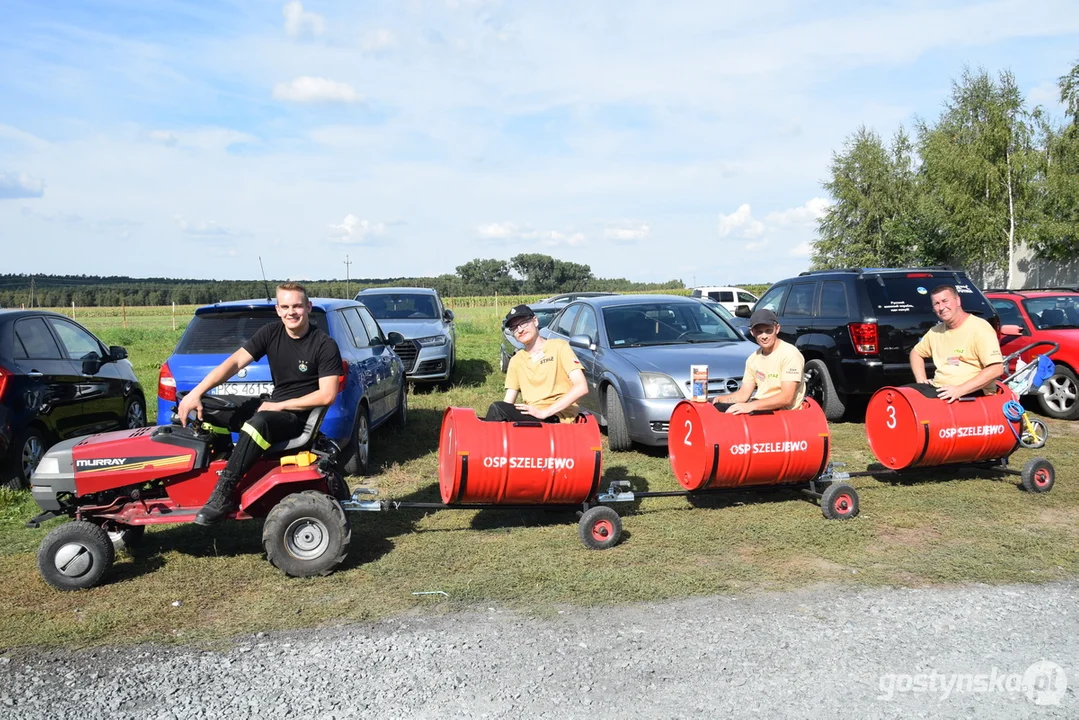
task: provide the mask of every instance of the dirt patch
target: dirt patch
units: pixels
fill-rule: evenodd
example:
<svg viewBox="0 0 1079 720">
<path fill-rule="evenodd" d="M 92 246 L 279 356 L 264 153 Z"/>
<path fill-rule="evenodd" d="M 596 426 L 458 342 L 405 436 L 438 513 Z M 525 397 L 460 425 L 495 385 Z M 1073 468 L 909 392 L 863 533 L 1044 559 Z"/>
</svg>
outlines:
<svg viewBox="0 0 1079 720">
<path fill-rule="evenodd" d="M 877 530 L 877 538 L 886 546 L 902 545 L 906 547 L 923 548 L 932 541 L 938 540 L 941 536 L 940 532 L 933 527 L 911 528 L 904 528 L 884 525 Z"/>
<path fill-rule="evenodd" d="M 1048 526 L 1056 530 L 1061 530 L 1073 534 L 1079 534 L 1079 508 L 1051 508 L 1042 510 L 1039 514 L 1039 520 L 1041 524 Z"/>
</svg>

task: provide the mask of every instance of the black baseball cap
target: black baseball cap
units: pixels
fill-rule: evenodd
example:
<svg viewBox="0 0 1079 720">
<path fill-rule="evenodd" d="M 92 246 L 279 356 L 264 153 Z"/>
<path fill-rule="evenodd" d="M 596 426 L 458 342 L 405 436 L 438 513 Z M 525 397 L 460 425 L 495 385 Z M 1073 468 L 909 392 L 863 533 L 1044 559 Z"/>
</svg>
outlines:
<svg viewBox="0 0 1079 720">
<path fill-rule="evenodd" d="M 521 321 L 528 320 L 535 317 L 534 311 L 527 305 L 522 304 L 513 307 L 504 319 L 503 326 L 509 329 Z"/>
<path fill-rule="evenodd" d="M 749 320 L 749 327 L 751 328 L 761 324 L 778 324 L 778 318 L 774 310 L 762 308 L 754 311 Z"/>
</svg>

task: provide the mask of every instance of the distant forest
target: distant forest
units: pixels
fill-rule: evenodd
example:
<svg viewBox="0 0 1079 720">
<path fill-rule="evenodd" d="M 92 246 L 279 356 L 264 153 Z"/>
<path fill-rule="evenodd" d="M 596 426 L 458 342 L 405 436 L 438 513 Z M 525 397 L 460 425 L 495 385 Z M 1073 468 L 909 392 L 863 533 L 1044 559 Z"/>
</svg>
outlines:
<svg viewBox="0 0 1079 720">
<path fill-rule="evenodd" d="M 606 279 L 593 277 L 589 266 L 561 261 L 544 255 L 523 253 L 508 261 L 480 259 L 458 266 L 457 273 L 430 277 L 361 278 L 345 279 L 303 281 L 310 295 L 321 297 L 350 297 L 363 288 L 395 286 L 434 288 L 444 297 L 532 294 L 552 294 L 577 290 L 640 291 L 682 289 L 684 284 L 678 279 L 662 283 L 638 283 L 622 278 Z M 165 278 L 137 278 L 119 276 L 0 274 L 0 307 L 57 307 L 75 305 L 79 307 L 101 307 L 183 304 L 207 304 L 224 301 L 263 297 L 281 280 L 231 280 L 227 281 Z"/>
</svg>

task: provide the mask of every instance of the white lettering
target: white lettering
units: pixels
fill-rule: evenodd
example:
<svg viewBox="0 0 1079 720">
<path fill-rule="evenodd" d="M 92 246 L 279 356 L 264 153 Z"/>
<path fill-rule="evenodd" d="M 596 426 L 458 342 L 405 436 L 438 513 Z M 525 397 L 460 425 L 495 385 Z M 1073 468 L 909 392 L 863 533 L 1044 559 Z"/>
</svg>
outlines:
<svg viewBox="0 0 1079 720">
<path fill-rule="evenodd" d="M 94 459 L 84 459 L 76 461 L 76 466 L 80 468 L 90 468 L 99 467 L 118 466 L 126 463 L 127 458 L 98 458 Z"/>
<path fill-rule="evenodd" d="M 975 437 L 992 436 L 1004 434 L 1006 430 L 1005 426 L 1000 424 L 992 425 L 988 425 L 963 426 L 959 427 L 941 428 L 938 432 L 938 436 L 943 439 L 970 437 Z"/>
<path fill-rule="evenodd" d="M 804 452 L 808 451 L 808 442 L 804 440 L 800 441 L 792 441 L 772 442 L 745 444 L 737 444 L 730 446 L 729 451 L 731 455 L 738 455 L 764 453 L 781 453 Z"/>
<path fill-rule="evenodd" d="M 575 466 L 575 458 L 538 457 L 518 457 L 484 457 L 482 461 L 483 467 L 490 468 L 528 469 L 551 470 L 572 470 Z"/>
</svg>

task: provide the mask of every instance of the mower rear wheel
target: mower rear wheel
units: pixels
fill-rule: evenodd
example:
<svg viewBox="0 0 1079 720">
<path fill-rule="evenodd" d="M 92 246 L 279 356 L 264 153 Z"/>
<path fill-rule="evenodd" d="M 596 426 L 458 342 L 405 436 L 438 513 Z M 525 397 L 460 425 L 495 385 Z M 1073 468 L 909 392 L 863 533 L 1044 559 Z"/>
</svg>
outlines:
<svg viewBox="0 0 1079 720">
<path fill-rule="evenodd" d="M 37 555 L 38 568 L 44 580 L 54 588 L 65 591 L 89 588 L 99 583 L 115 560 L 114 546 L 107 533 L 99 526 L 86 521 L 72 521 L 64 524 L 50 532 L 40 544 Z"/>
<path fill-rule="evenodd" d="M 338 501 L 328 495 L 318 492 L 304 492 L 288 495 L 270 511 L 263 526 L 263 547 L 270 562 L 287 575 L 294 577 L 307 577 L 330 574 L 345 558 L 351 537 L 351 527 L 346 514 Z"/>
<path fill-rule="evenodd" d="M 836 520 L 846 520 L 857 516 L 859 512 L 859 499 L 856 490 L 848 483 L 839 482 L 830 484 L 823 493 L 821 499 L 821 508 L 823 516 L 827 519 Z"/>
<path fill-rule="evenodd" d="M 593 550 L 603 550 L 614 546 L 619 542 L 622 532 L 621 518 L 615 510 L 606 506 L 596 506 L 583 513 L 579 521 L 578 530 L 579 538 L 586 547 Z"/>
<path fill-rule="evenodd" d="M 1051 462 L 1044 458 L 1038 457 L 1029 460 L 1023 468 L 1021 476 L 1023 488 L 1028 492 L 1037 493 L 1045 493 L 1052 489 L 1055 482 L 1055 469 Z"/>
</svg>

